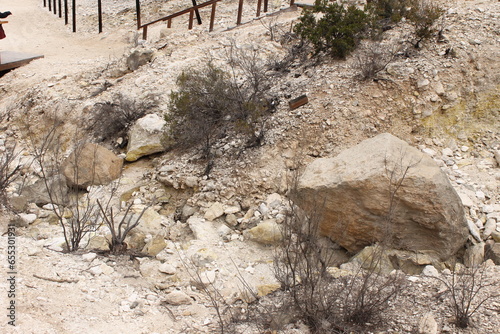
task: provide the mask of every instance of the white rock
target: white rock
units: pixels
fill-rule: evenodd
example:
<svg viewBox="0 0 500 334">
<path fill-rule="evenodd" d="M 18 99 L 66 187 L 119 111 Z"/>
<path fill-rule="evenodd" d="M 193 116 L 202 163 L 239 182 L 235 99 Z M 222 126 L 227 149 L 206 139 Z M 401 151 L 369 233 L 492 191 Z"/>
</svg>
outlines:
<svg viewBox="0 0 500 334">
<path fill-rule="evenodd" d="M 237 213 L 241 211 L 241 207 L 236 205 L 234 206 L 229 206 L 225 207 L 224 212 L 224 214 L 229 215 L 229 214 L 233 214 Z"/>
<path fill-rule="evenodd" d="M 426 148 L 422 149 L 422 151 L 423 152 L 432 157 L 434 157 L 436 155 L 436 151 L 433 150 L 429 148 Z"/>
<path fill-rule="evenodd" d="M 471 208 L 474 204 L 474 203 L 469 196 L 463 193 L 459 192 L 457 192 L 459 196 L 463 206 Z"/>
<path fill-rule="evenodd" d="M 172 264 L 168 263 L 163 263 L 159 266 L 158 270 L 163 273 L 170 275 L 174 275 L 177 271 L 177 269 Z"/>
<path fill-rule="evenodd" d="M 95 253 L 89 252 L 91 253 L 87 253 L 82 255 L 82 259 L 87 262 L 90 262 L 94 260 L 97 256 L 97 254 Z"/>
<path fill-rule="evenodd" d="M 487 239 L 496 228 L 496 220 L 494 219 L 488 219 L 484 227 L 483 236 L 484 239 Z"/>
<path fill-rule="evenodd" d="M 488 205 L 484 205 L 482 208 L 482 212 L 487 214 L 491 213 L 495 211 L 493 207 L 494 206 Z"/>
<path fill-rule="evenodd" d="M 469 230 L 470 234 L 479 242 L 483 241 L 482 240 L 481 236 L 480 238 L 480 233 L 478 228 L 471 220 L 467 219 L 467 223 Z"/>
<path fill-rule="evenodd" d="M 90 268 L 89 271 L 92 275 L 97 276 L 101 275 L 103 272 L 103 271 L 100 265 L 99 266 L 95 266 Z"/>
<path fill-rule="evenodd" d="M 165 296 L 165 300 L 168 304 L 173 305 L 188 305 L 192 303 L 192 300 L 188 295 L 181 291 L 176 290 L 169 293 Z"/>
<path fill-rule="evenodd" d="M 270 194 L 266 199 L 266 203 L 269 208 L 273 209 L 280 206 L 282 202 L 282 196 L 277 193 L 272 193 L 274 194 Z"/>
<path fill-rule="evenodd" d="M 217 227 L 217 232 L 221 237 L 225 237 L 231 234 L 233 230 L 226 225 L 224 224 L 222 224 L 218 229 Z"/>
<path fill-rule="evenodd" d="M 35 214 L 28 214 L 23 213 L 19 214 L 19 216 L 22 220 L 24 222 L 29 225 L 30 224 L 31 224 L 37 219 L 37 215 Z"/>
<path fill-rule="evenodd" d="M 431 82 L 427 79 L 422 79 L 417 82 L 417 88 L 420 89 L 427 87 L 430 83 Z"/>
<path fill-rule="evenodd" d="M 442 151 L 442 156 L 445 157 L 452 157 L 453 155 L 453 150 L 452 150 L 449 148 L 444 148 Z"/>
<path fill-rule="evenodd" d="M 213 242 L 219 240 L 219 236 L 213 225 L 213 223 L 202 218 L 195 216 L 191 216 L 187 221 L 187 223 L 194 235 L 197 240 L 204 240 Z"/>
<path fill-rule="evenodd" d="M 438 332 L 438 326 L 436 321 L 431 312 L 427 313 L 420 319 L 418 327 L 418 334 L 437 334 Z"/>
<path fill-rule="evenodd" d="M 431 265 L 426 265 L 428 266 L 425 266 L 422 272 L 422 275 L 434 277 L 439 277 L 439 273 L 437 269 L 435 267 Z"/>
<path fill-rule="evenodd" d="M 196 187 L 198 184 L 198 177 L 194 176 L 189 176 L 188 178 L 187 176 L 184 182 L 187 187 L 192 188 Z"/>
<path fill-rule="evenodd" d="M 212 221 L 220 217 L 224 214 L 224 210 L 223 205 L 219 202 L 215 202 L 214 205 L 213 203 L 205 213 L 204 218 L 210 221 Z"/>
<path fill-rule="evenodd" d="M 486 199 L 485 194 L 481 191 L 477 191 L 476 194 L 477 199 L 481 201 L 484 201 Z"/>
</svg>

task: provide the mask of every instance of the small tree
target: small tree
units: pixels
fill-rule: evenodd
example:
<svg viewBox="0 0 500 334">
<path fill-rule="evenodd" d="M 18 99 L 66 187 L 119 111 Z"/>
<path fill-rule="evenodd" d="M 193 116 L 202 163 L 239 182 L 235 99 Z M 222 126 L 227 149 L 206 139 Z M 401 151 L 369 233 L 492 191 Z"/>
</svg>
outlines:
<svg viewBox="0 0 500 334">
<path fill-rule="evenodd" d="M 16 144 L 13 144 L 9 144 L 5 146 L 5 151 L 1 153 L 0 158 L 0 204 L 7 205 L 7 198 L 6 189 L 15 181 L 18 172 L 21 167 L 21 164 L 14 164 L 18 154 L 15 152 Z"/>
<path fill-rule="evenodd" d="M 170 126 L 169 138 L 177 147 L 184 148 L 197 147 L 201 146 L 202 156 L 207 162 L 206 175 L 208 175 L 214 162 L 213 146 L 219 140 L 229 135 L 241 136 L 247 140 L 247 146 L 253 146 L 249 143 L 258 143 L 262 140 L 264 128 L 263 123 L 263 116 L 270 107 L 266 93 L 268 86 L 264 67 L 257 64 L 258 58 L 254 55 L 248 55 L 237 48 L 231 51 L 227 61 L 232 70 L 232 75 L 216 66 L 211 61 L 205 66 L 199 70 L 189 70 L 182 72 L 177 79 L 178 91 L 171 92 L 170 99 L 169 112 L 165 117 Z M 236 80 L 236 73 L 241 74 L 242 80 Z"/>
<path fill-rule="evenodd" d="M 30 139 L 34 157 L 40 172 L 40 176 L 45 188 L 53 212 L 63 231 L 67 251 L 72 252 L 76 251 L 80 248 L 81 243 L 88 234 L 96 231 L 102 225 L 99 209 L 92 195 L 84 192 L 76 186 L 72 187 L 68 187 L 65 179 L 61 172 L 62 158 L 60 136 L 61 122 L 55 121 L 53 125 L 40 141 L 38 142 L 30 128 L 28 126 L 28 135 Z M 72 162 L 74 167 L 73 173 L 76 181 L 79 175 L 78 162 L 79 155 L 76 151 L 72 156 L 76 160 Z M 83 145 L 76 144 L 75 150 L 80 149 Z"/>
<path fill-rule="evenodd" d="M 115 216 L 113 212 L 113 208 L 109 206 L 109 200 L 104 207 L 99 200 L 96 200 L 104 221 L 111 233 L 111 240 L 107 240 L 111 253 L 115 254 L 124 252 L 128 249 L 125 240 L 130 231 L 139 225 L 141 219 L 144 213 L 150 206 L 146 206 L 137 217 L 129 213 L 133 204 L 130 204 L 127 208 L 123 216 L 118 225 L 115 222 Z"/>
<path fill-rule="evenodd" d="M 490 299 L 496 299 L 500 298 L 500 293 L 498 289 L 499 282 L 496 280 L 491 281 L 486 275 L 487 267 L 486 263 L 473 265 L 472 267 L 466 267 L 457 263 L 453 263 L 450 274 L 444 274 L 438 278 L 446 287 L 445 295 L 447 296 L 447 300 L 453 310 L 453 314 L 456 326 L 460 328 L 466 328 L 470 326 L 473 315 Z M 488 292 L 487 289 L 493 286 L 497 286 L 497 289 L 492 289 L 493 293 Z"/>
<path fill-rule="evenodd" d="M 306 10 L 303 15 L 299 18 L 299 23 L 294 27 L 294 31 L 302 38 L 307 40 L 313 44 L 316 53 L 325 52 L 336 58 L 344 59 L 347 55 L 355 49 L 358 43 L 363 37 L 369 22 L 369 18 L 365 11 L 359 9 L 352 5 L 348 6 L 347 8 L 340 4 L 326 0 L 317 0 L 312 10 Z"/>
</svg>

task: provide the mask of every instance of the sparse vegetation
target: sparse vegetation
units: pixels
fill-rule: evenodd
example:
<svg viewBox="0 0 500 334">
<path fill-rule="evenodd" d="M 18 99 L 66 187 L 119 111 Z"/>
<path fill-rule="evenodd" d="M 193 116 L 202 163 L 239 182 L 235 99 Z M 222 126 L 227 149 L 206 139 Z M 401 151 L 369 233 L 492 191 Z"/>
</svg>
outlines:
<svg viewBox="0 0 500 334">
<path fill-rule="evenodd" d="M 152 112 L 152 109 L 158 106 L 158 102 L 153 95 L 147 97 L 139 100 L 126 95 L 122 93 L 118 93 L 114 95 L 112 102 L 107 102 L 97 103 L 93 106 L 92 115 L 92 120 L 87 129 L 96 137 L 98 141 L 104 141 L 115 140 L 120 137 L 125 138 L 129 129 L 133 124 L 137 120 Z"/>
<path fill-rule="evenodd" d="M 323 209 L 322 200 L 318 199 L 316 206 L 307 212 L 300 209 L 290 203 L 290 209 L 283 224 L 283 242 L 277 250 L 275 265 L 275 274 L 284 289 L 289 292 L 289 300 L 283 303 L 292 309 L 296 318 L 301 319 L 315 333 L 345 333 L 365 326 L 370 322 L 375 327 L 381 323 L 383 311 L 389 307 L 389 303 L 398 297 L 399 292 L 403 286 L 404 280 L 400 274 L 386 275 L 380 273 L 379 266 L 382 256 L 383 246 L 377 247 L 378 251 L 374 252 L 361 267 L 353 272 L 332 271 L 334 256 L 331 248 L 325 245 L 325 237 L 320 235 L 319 224 L 321 220 Z M 298 194 L 293 191 L 292 198 L 297 198 Z"/>
<path fill-rule="evenodd" d="M 7 196 L 6 191 L 10 184 L 16 180 L 17 174 L 22 165 L 14 163 L 17 157 L 16 148 L 15 144 L 10 143 L 5 146 L 5 151 L 1 152 L 0 159 L 0 205 L 7 205 Z"/>
<path fill-rule="evenodd" d="M 109 206 L 109 200 L 104 207 L 98 199 L 97 204 L 102 215 L 104 221 L 111 233 L 111 240 L 108 240 L 109 247 L 112 254 L 117 254 L 125 252 L 127 249 L 127 245 L 125 242 L 126 237 L 134 228 L 138 226 L 144 213 L 150 206 L 145 207 L 138 216 L 134 216 L 130 211 L 133 205 L 134 204 L 130 204 L 125 211 L 122 218 L 118 224 L 115 223 L 116 217 L 113 212 L 113 208 Z"/>
<path fill-rule="evenodd" d="M 48 201 L 51 205 L 51 209 L 63 231 L 66 247 L 66 251 L 73 252 L 79 249 L 83 240 L 88 234 L 96 231 L 101 225 L 101 219 L 99 209 L 91 194 L 84 193 L 77 187 L 68 187 L 64 176 L 60 174 L 63 156 L 61 151 L 60 134 L 60 123 L 55 121 L 53 125 L 37 145 L 32 133 L 29 132 L 31 143 L 32 153 L 39 169 L 40 177 L 43 183 L 48 197 Z M 77 179 L 79 174 L 77 161 L 74 161 L 74 174 Z M 75 146 L 76 151 L 83 146 L 81 143 Z M 78 154 L 73 154 L 74 158 L 78 160 Z"/>
<path fill-rule="evenodd" d="M 213 146 L 218 140 L 227 136 L 239 137 L 243 139 L 246 147 L 258 146 L 262 143 L 265 129 L 265 113 L 272 108 L 267 92 L 269 88 L 269 82 L 266 73 L 266 67 L 260 60 L 255 50 L 246 50 L 239 48 L 232 44 L 228 50 L 227 60 L 231 73 L 225 71 L 210 61 L 199 70 L 186 70 L 177 79 L 178 91 L 172 92 L 170 96 L 170 112 L 166 115 L 166 119 L 170 124 L 171 131 L 169 135 L 177 147 L 186 148 L 201 146 L 202 156 L 207 162 L 205 174 L 209 174 L 214 162 Z"/>
<path fill-rule="evenodd" d="M 442 15 L 443 11 L 438 5 L 425 0 L 407 0 L 403 1 L 389 0 L 374 0 L 367 4 L 364 9 L 360 9 L 353 5 L 348 6 L 325 0 L 317 0 L 312 9 L 306 9 L 299 19 L 299 23 L 295 25 L 294 30 L 301 38 L 311 43 L 314 47 L 316 55 L 322 53 L 330 54 L 333 58 L 344 59 L 358 47 L 360 41 L 367 38 L 378 39 L 384 31 L 391 29 L 393 24 L 398 24 L 404 18 L 414 26 L 414 32 L 415 40 L 412 44 L 418 49 L 422 41 L 430 38 L 435 31 L 433 27 L 436 20 Z"/>
<path fill-rule="evenodd" d="M 312 43 L 316 53 L 325 52 L 336 58 L 344 59 L 347 55 L 355 49 L 359 42 L 363 37 L 368 25 L 368 16 L 366 12 L 357 8 L 353 5 L 346 7 L 340 4 L 326 0 L 316 0 L 314 7 L 310 10 L 306 10 L 303 15 L 299 18 L 299 23 L 295 26 L 294 31 L 302 38 Z"/>
<path fill-rule="evenodd" d="M 498 281 L 487 281 L 486 274 L 487 267 L 486 263 L 475 265 L 471 267 L 466 267 L 459 263 L 454 263 L 451 268 L 451 272 L 444 274 L 438 278 L 444 285 L 446 289 L 443 291 L 443 295 L 453 311 L 455 325 L 460 328 L 467 328 L 472 325 L 472 317 L 483 305 L 487 301 L 491 299 L 496 299 L 500 298 L 500 294 L 496 288 L 494 293 L 489 293 L 485 290 L 492 286 L 498 286 Z"/>
</svg>

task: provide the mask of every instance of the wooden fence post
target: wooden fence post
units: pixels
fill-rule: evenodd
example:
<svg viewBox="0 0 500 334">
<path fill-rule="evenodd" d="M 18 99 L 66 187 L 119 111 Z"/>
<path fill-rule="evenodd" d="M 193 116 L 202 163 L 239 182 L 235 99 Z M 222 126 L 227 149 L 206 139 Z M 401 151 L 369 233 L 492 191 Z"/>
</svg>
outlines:
<svg viewBox="0 0 500 334">
<path fill-rule="evenodd" d="M 243 4 L 243 0 L 239 0 L 238 11 L 237 19 L 237 23 L 235 24 L 240 25 L 241 23 L 242 14 Z"/>
<path fill-rule="evenodd" d="M 98 0 L 98 32 L 101 33 L 102 33 L 103 29 L 102 18 L 102 5 L 101 0 Z"/>
<path fill-rule="evenodd" d="M 215 1 L 212 5 L 211 15 L 210 20 L 209 32 L 212 32 L 213 30 L 214 25 L 214 21 L 216 9 L 216 3 Z"/>
</svg>

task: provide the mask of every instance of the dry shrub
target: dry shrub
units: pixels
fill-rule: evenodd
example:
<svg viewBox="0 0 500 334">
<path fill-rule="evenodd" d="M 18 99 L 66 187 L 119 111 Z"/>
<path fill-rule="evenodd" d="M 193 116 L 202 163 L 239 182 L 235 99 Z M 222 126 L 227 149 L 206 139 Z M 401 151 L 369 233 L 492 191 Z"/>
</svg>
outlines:
<svg viewBox="0 0 500 334">
<path fill-rule="evenodd" d="M 150 113 L 159 105 L 155 95 L 148 96 L 141 100 L 135 99 L 122 93 L 118 93 L 113 98 L 113 102 L 108 102 L 96 103 L 93 107 L 91 124 L 86 128 L 101 142 L 115 140 L 120 137 L 126 138 L 128 131 L 135 121 Z"/>
</svg>

